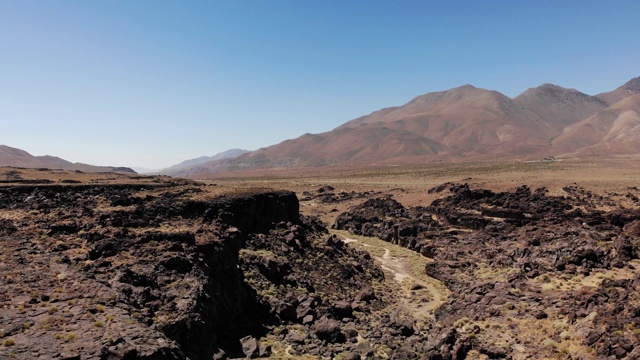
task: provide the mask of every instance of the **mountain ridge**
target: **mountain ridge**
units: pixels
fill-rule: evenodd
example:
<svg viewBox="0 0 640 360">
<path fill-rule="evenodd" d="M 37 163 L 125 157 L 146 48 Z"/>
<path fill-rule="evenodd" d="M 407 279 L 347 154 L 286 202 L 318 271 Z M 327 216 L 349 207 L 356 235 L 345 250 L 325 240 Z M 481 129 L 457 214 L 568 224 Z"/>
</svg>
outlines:
<svg viewBox="0 0 640 360">
<path fill-rule="evenodd" d="M 443 91 L 431 92 L 417 96 L 402 105 L 384 108 L 348 121 L 327 132 L 303 135 L 229 159 L 197 165 L 184 170 L 174 176 L 198 177 L 201 173 L 267 168 L 295 168 L 357 164 L 406 164 L 414 162 L 450 161 L 533 160 L 573 153 L 580 150 L 564 138 L 583 139 L 577 142 L 592 147 L 595 141 L 608 141 L 608 145 L 592 148 L 597 150 L 582 153 L 602 155 L 624 153 L 623 149 L 601 136 L 592 141 L 586 126 L 572 128 L 571 135 L 563 135 L 573 126 L 597 114 L 615 111 L 615 106 L 629 94 L 640 93 L 640 77 L 636 77 L 613 91 L 592 96 L 575 89 L 547 83 L 531 88 L 512 98 L 494 90 L 483 89 L 467 84 Z M 616 123 L 618 134 L 624 134 L 626 127 L 635 125 L 632 111 Z M 604 121 L 601 126 L 613 125 Z M 636 147 L 632 146 L 628 150 L 633 152 Z"/>
<path fill-rule="evenodd" d="M 565 127 L 594 113 L 607 107 L 608 105 L 605 101 L 597 97 L 588 95 L 577 90 L 564 88 L 553 84 L 546 83 L 534 88 L 528 89 L 513 99 L 517 103 L 535 112 L 547 121 L 549 121 L 557 130 L 561 130 Z"/>
<path fill-rule="evenodd" d="M 86 172 L 108 172 L 135 173 L 135 171 L 127 167 L 101 166 L 92 165 L 80 163 L 73 163 L 58 157 L 49 155 L 39 156 L 34 156 L 24 150 L 4 145 L 0 145 L 0 166 L 7 166 L 29 168 L 44 168 L 53 169 L 74 170 Z"/>
<path fill-rule="evenodd" d="M 640 93 L 640 77 L 636 77 L 631 79 L 624 84 L 612 91 L 598 94 L 595 96 L 605 101 L 608 105 L 612 105 L 620 101 L 629 96 L 634 95 Z"/>
<path fill-rule="evenodd" d="M 414 161 L 415 156 L 432 156 L 439 159 L 450 159 L 454 153 L 470 156 L 500 153 L 522 156 L 522 151 L 514 151 L 518 144 L 531 148 L 542 148 L 555 133 L 552 127 L 545 123 L 541 117 L 529 110 L 521 108 L 509 98 L 499 92 L 477 88 L 471 85 L 464 85 L 447 91 L 428 93 L 414 98 L 402 106 L 383 109 L 347 122 L 331 131 L 313 135 L 309 134 L 240 156 L 229 164 L 232 168 L 321 166 L 341 163 L 384 162 L 394 159 L 398 162 Z"/>
<path fill-rule="evenodd" d="M 228 159 L 232 159 L 250 151 L 244 149 L 234 148 L 216 154 L 212 156 L 203 156 L 196 158 L 183 161 L 179 163 L 163 169 L 151 172 L 150 174 L 157 175 L 165 175 L 174 176 L 202 164 L 212 163 Z"/>
<path fill-rule="evenodd" d="M 454 161 L 533 160 L 555 156 L 604 156 L 640 154 L 640 125 L 640 77 L 635 77 L 614 90 L 592 96 L 575 89 L 546 83 L 530 88 L 511 98 L 495 90 L 485 89 L 467 84 L 443 91 L 430 92 L 414 97 L 402 105 L 384 108 L 345 122 L 331 130 L 316 134 L 307 134 L 253 151 L 233 149 L 211 156 L 198 157 L 151 173 L 179 177 L 198 177 L 198 174 L 266 168 L 296 168 L 358 164 L 408 164 L 413 162 Z M 70 169 L 86 171 L 134 171 L 128 168 L 100 167 L 84 164 L 74 164 L 54 156 L 35 157 L 23 150 L 4 146 L 0 151 L 0 165 Z"/>
</svg>

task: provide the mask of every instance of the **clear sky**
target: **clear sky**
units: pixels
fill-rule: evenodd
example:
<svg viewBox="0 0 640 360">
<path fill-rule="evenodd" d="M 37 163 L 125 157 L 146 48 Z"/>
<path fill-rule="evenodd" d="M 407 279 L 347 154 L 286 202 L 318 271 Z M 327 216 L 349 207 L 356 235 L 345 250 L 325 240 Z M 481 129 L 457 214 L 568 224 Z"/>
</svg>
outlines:
<svg viewBox="0 0 640 360">
<path fill-rule="evenodd" d="M 0 0 L 0 144 L 20 148 L 36 155 L 56 155 L 71 161 L 103 165 L 164 167 L 189 159 L 234 148 L 256 149 L 307 133 L 325 132 L 349 120 L 384 107 L 400 105 L 423 93 L 445 90 L 468 83 L 514 96 L 529 88 L 548 82 L 593 94 L 614 89 L 640 73 L 640 1 L 575 1 L 485 0 L 453 1 L 332 0 L 126 1 L 111 0 L 69 1 Z"/>
</svg>

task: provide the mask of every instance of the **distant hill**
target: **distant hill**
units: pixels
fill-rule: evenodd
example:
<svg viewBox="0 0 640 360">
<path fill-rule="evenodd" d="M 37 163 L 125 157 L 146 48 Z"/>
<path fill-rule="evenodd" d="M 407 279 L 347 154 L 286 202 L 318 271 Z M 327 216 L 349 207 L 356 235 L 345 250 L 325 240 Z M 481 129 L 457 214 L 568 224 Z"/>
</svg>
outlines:
<svg viewBox="0 0 640 360">
<path fill-rule="evenodd" d="M 0 145 L 0 166 L 10 166 L 28 168 L 44 168 L 53 169 L 76 170 L 86 172 L 111 172 L 136 173 L 132 169 L 124 167 L 101 166 L 97 166 L 80 163 L 72 163 L 58 157 L 46 155 L 44 156 L 34 156 L 23 150 L 4 145 Z"/>
<path fill-rule="evenodd" d="M 215 163 L 222 160 L 232 159 L 249 152 L 248 150 L 238 149 L 230 149 L 212 156 L 204 156 L 184 161 L 180 163 L 164 169 L 154 172 L 154 174 L 174 176 L 181 176 L 188 173 L 190 168 L 209 163 Z"/>
</svg>

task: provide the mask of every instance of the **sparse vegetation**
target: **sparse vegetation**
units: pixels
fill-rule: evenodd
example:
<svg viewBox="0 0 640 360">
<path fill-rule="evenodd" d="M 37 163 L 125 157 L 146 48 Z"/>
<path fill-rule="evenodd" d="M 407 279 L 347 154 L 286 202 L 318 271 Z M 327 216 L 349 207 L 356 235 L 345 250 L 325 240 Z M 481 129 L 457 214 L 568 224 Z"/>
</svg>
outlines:
<svg viewBox="0 0 640 360">
<path fill-rule="evenodd" d="M 5 347 L 9 347 L 15 345 L 15 340 L 12 338 L 7 338 L 3 340 L 2 345 Z"/>
<path fill-rule="evenodd" d="M 466 317 L 464 317 L 459 319 L 454 322 L 454 327 L 457 328 L 461 328 L 465 325 L 470 321 L 470 319 Z"/>
</svg>

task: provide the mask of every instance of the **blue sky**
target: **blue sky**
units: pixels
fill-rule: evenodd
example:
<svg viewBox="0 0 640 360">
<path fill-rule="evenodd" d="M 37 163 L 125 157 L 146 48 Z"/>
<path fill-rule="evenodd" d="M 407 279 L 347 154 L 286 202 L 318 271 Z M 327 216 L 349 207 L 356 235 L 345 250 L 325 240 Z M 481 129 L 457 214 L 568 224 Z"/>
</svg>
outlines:
<svg viewBox="0 0 640 360">
<path fill-rule="evenodd" d="M 529 88 L 548 82 L 592 94 L 612 90 L 640 73 L 640 1 L 391 1 L 285 0 L 175 1 L 64 1 L 0 0 L 0 144 L 21 148 L 35 155 L 53 154 L 71 161 L 103 165 L 165 167 L 181 161 L 234 148 L 256 149 L 304 134 L 327 131 L 349 120 L 384 107 L 400 105 L 423 93 L 445 90 L 468 83 L 514 96 Z"/>
</svg>

